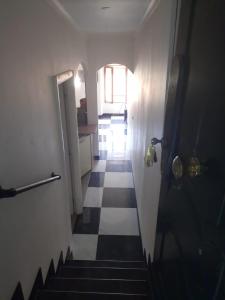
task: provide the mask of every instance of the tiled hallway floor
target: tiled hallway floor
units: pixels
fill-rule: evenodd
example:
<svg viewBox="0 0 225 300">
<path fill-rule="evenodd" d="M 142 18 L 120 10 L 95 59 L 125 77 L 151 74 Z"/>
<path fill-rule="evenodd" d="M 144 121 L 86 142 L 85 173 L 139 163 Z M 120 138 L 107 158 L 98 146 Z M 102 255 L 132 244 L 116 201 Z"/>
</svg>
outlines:
<svg viewBox="0 0 225 300">
<path fill-rule="evenodd" d="M 83 215 L 79 217 L 73 234 L 74 252 L 75 259 L 96 260 L 113 260 L 117 259 L 122 260 L 140 260 L 142 257 L 141 241 L 139 231 L 135 193 L 133 182 L 132 168 L 127 144 L 127 129 L 122 117 L 113 117 L 105 119 L 99 119 L 99 137 L 100 159 L 96 161 L 90 177 L 89 185 L 84 203 L 84 208 Z"/>
</svg>

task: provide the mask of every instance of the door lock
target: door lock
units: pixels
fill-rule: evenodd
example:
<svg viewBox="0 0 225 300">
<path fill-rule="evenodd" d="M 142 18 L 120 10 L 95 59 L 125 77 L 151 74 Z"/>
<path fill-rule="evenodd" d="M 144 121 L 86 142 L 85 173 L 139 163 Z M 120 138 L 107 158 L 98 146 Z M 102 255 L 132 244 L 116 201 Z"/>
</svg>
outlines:
<svg viewBox="0 0 225 300">
<path fill-rule="evenodd" d="M 145 163 L 147 167 L 151 167 L 153 164 L 153 163 L 157 162 L 157 157 L 155 147 L 154 145 L 149 145 L 146 152 L 145 159 Z"/>
<path fill-rule="evenodd" d="M 163 138 L 161 139 L 155 138 L 155 137 L 151 139 L 151 143 L 152 145 L 156 145 L 160 143 L 161 145 L 163 142 Z"/>
<path fill-rule="evenodd" d="M 162 144 L 163 140 L 162 138 L 161 140 L 154 137 L 154 138 L 151 139 L 151 145 L 148 146 L 145 157 L 145 162 L 146 166 L 150 167 L 155 163 L 158 161 L 156 152 L 155 145 L 160 144 L 158 143 Z"/>
</svg>

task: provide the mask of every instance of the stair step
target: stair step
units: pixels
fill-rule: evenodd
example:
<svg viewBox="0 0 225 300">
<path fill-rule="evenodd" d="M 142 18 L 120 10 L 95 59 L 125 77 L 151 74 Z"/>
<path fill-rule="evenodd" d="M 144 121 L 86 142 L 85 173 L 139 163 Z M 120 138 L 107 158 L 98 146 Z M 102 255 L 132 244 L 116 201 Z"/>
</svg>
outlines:
<svg viewBox="0 0 225 300">
<path fill-rule="evenodd" d="M 145 268 L 145 262 L 143 261 L 125 261 L 107 260 L 88 261 L 76 260 L 66 261 L 66 265 L 77 266 L 91 267 L 95 266 L 102 267 L 115 267 L 132 268 Z"/>
<path fill-rule="evenodd" d="M 68 266 L 63 265 L 59 270 L 57 274 L 57 277 L 75 278 L 97 278 L 102 279 L 100 278 L 113 279 L 126 279 L 141 280 L 145 280 L 147 277 L 147 270 L 146 270 L 142 268 L 118 268 L 112 267 L 114 268 L 104 267 L 84 267 Z"/>
<path fill-rule="evenodd" d="M 73 291 L 63 291 L 45 290 L 41 290 L 37 292 L 36 299 L 34 300 L 75 300 L 79 299 L 86 300 L 92 299 L 93 300 L 123 300 L 141 300 L 148 299 L 147 295 L 137 294 L 132 294 L 112 293 L 84 293 Z"/>
<path fill-rule="evenodd" d="M 84 279 L 72 278 L 50 278 L 47 284 L 46 288 L 49 290 L 66 291 L 89 292 L 97 292 L 114 293 L 137 294 L 146 294 L 148 291 L 147 286 L 147 282 L 143 280 L 130 280 L 108 279 L 90 279 L 82 278 Z"/>
</svg>

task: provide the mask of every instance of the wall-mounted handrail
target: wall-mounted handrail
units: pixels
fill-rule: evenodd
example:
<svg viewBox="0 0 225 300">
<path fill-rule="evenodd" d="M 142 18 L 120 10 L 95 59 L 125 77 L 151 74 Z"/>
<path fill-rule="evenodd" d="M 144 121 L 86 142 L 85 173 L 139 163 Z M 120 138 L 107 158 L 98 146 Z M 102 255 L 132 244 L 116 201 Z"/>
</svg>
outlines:
<svg viewBox="0 0 225 300">
<path fill-rule="evenodd" d="M 51 177 L 35 182 L 28 185 L 16 188 L 4 189 L 0 186 L 0 198 L 7 198 L 14 197 L 19 194 L 27 191 L 38 187 L 43 185 L 47 184 L 56 180 L 60 180 L 61 178 L 61 176 L 53 173 L 52 172 Z"/>
</svg>

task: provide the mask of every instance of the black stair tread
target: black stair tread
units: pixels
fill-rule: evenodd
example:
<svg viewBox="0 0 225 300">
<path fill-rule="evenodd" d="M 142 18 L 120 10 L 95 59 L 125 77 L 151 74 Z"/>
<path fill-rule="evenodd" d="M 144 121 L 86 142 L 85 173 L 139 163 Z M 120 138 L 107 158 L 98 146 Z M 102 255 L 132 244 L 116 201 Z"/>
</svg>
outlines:
<svg viewBox="0 0 225 300">
<path fill-rule="evenodd" d="M 130 279 L 145 280 L 147 276 L 147 270 L 139 268 L 122 268 L 94 267 L 85 267 L 65 266 L 65 265 L 61 267 L 57 273 L 57 277 L 76 278 L 85 278 L 83 277 L 92 278 L 106 278 L 111 279 L 115 278 L 120 279 Z"/>
<path fill-rule="evenodd" d="M 53 290 L 69 291 L 74 290 L 80 292 L 98 292 L 113 293 L 138 294 L 146 294 L 148 291 L 147 285 L 147 281 L 143 280 L 130 280 L 108 279 L 90 279 L 82 278 L 84 279 L 72 278 L 50 278 L 47 284 L 46 289 Z"/>
<path fill-rule="evenodd" d="M 77 266 L 91 267 L 95 266 L 104 267 L 115 267 L 132 268 L 145 268 L 146 266 L 144 261 L 126 261 L 106 260 L 87 261 L 81 260 L 72 260 L 66 262 L 66 265 Z"/>
<path fill-rule="evenodd" d="M 93 300 L 97 299 L 102 300 L 115 300 L 113 299 L 121 300 L 127 300 L 125 299 L 134 300 L 139 300 L 148 299 L 147 295 L 145 293 L 144 295 L 140 294 L 131 294 L 111 293 L 84 293 L 73 291 L 63 291 L 45 290 L 41 290 L 37 292 L 36 299 L 34 300 L 75 300 L 79 299 L 86 300 L 92 299 Z"/>
</svg>

